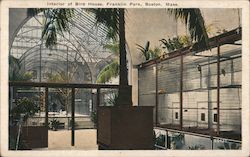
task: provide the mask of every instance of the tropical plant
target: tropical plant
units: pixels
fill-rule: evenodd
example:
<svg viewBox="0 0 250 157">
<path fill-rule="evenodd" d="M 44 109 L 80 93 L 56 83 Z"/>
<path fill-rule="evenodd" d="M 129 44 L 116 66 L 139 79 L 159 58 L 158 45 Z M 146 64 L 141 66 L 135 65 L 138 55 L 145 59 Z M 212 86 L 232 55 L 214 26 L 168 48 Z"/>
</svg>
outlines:
<svg viewBox="0 0 250 157">
<path fill-rule="evenodd" d="M 27 142 L 26 143 L 24 139 L 23 141 L 23 137 L 21 135 L 20 137 L 18 145 L 18 148 L 16 149 L 21 150 L 27 150 L 28 149 Z M 9 149 L 11 150 L 15 150 L 16 148 L 16 144 L 17 140 L 16 142 L 16 137 L 12 135 L 10 135 L 9 138 Z"/>
<path fill-rule="evenodd" d="M 201 145 L 192 145 L 194 146 L 189 146 L 188 149 L 191 150 L 204 150 L 205 148 L 205 146 Z"/>
<path fill-rule="evenodd" d="M 45 46 L 49 48 L 56 46 L 57 41 L 57 37 L 58 33 L 61 33 L 63 35 L 65 31 L 69 31 L 69 23 L 74 14 L 74 9 L 69 9 L 51 8 L 39 8 L 35 9 L 28 9 L 28 12 L 27 12 L 29 16 L 34 16 L 41 12 L 45 15 L 44 26 L 44 28 L 41 35 L 42 38 L 45 39 Z"/>
<path fill-rule="evenodd" d="M 153 49 L 148 48 L 150 47 L 150 43 L 151 42 L 147 41 L 145 47 L 142 46 L 138 44 L 135 45 L 137 45 L 137 49 L 141 52 L 141 55 L 142 53 L 146 61 L 160 56 L 162 53 L 160 48 L 156 47 Z"/>
<path fill-rule="evenodd" d="M 192 42 L 190 37 L 185 35 L 183 36 L 179 36 L 171 38 L 173 39 L 168 38 L 170 39 L 162 39 L 160 40 L 163 45 L 162 47 L 163 49 L 167 49 L 169 53 L 170 52 L 171 52 L 187 46 L 191 46 Z"/>
<path fill-rule="evenodd" d="M 158 40 L 163 44 L 162 48 L 165 49 L 167 49 L 169 53 L 170 52 L 171 52 L 179 49 L 184 47 L 191 46 L 194 44 L 194 43 L 191 38 L 190 36 L 186 35 L 182 35 L 178 36 L 171 38 Z M 210 24 L 205 26 L 205 31 L 206 29 L 207 34 L 211 35 L 211 34 L 213 31 L 214 24 Z"/>
<path fill-rule="evenodd" d="M 93 122 L 96 127 L 97 123 L 97 112 L 96 111 L 92 111 L 90 116 L 91 118 L 92 123 Z"/>
<path fill-rule="evenodd" d="M 50 128 L 55 131 L 57 130 L 60 124 L 60 122 L 58 120 L 54 119 L 51 121 L 50 122 Z"/>
<path fill-rule="evenodd" d="M 97 78 L 96 82 L 99 83 L 105 83 L 109 81 L 113 78 L 117 77 L 119 74 L 119 64 L 117 60 L 114 60 L 114 61 L 103 68 L 100 72 Z"/>
<path fill-rule="evenodd" d="M 216 147 L 219 149 L 228 149 L 226 150 L 233 149 L 231 150 L 236 149 L 240 149 L 240 145 L 232 142 L 233 143 L 228 142 L 224 142 L 223 145 Z"/>
<path fill-rule="evenodd" d="M 17 125 L 18 122 L 22 119 L 23 122 L 25 123 L 28 118 L 29 117 L 33 116 L 37 111 L 38 113 L 39 109 L 37 105 L 35 104 L 33 100 L 29 98 L 23 97 L 24 98 L 17 99 L 16 104 L 10 111 L 10 119 L 13 125 Z"/>
<path fill-rule="evenodd" d="M 16 76 L 19 72 L 20 67 L 19 62 L 19 60 L 13 56 L 11 54 L 9 57 L 9 78 L 10 80 L 14 80 L 14 78 L 18 77 Z"/>
<path fill-rule="evenodd" d="M 119 74 L 119 59 L 118 61 L 119 53 L 119 43 L 114 43 L 116 44 L 110 44 L 104 45 L 104 48 L 108 49 L 113 54 L 115 58 L 111 60 L 113 61 L 112 62 L 103 68 L 100 72 L 97 78 L 96 82 L 99 83 L 104 83 L 109 81 L 113 78 L 117 77 Z"/>
<path fill-rule="evenodd" d="M 153 49 L 149 49 L 149 53 L 151 54 L 151 58 L 149 59 L 153 59 L 162 55 L 163 54 L 162 50 L 158 47 L 154 47 Z"/>
<path fill-rule="evenodd" d="M 96 8 L 94 9 L 87 9 L 87 11 L 92 12 L 95 16 L 97 23 L 101 23 L 105 25 L 108 29 L 107 38 L 112 39 L 115 41 L 116 41 L 118 37 L 120 41 L 123 37 L 119 36 L 120 35 L 121 35 L 123 30 L 120 29 L 123 29 L 119 27 L 126 27 L 122 24 L 125 24 L 124 13 L 124 9 L 112 8 L 108 9 L 102 8 Z M 122 45 L 119 45 L 119 51 L 120 49 Z M 125 41 L 125 34 L 124 35 L 124 43 Z M 124 32 L 125 33 L 125 29 Z"/>
<path fill-rule="evenodd" d="M 27 149 L 27 144 L 23 139 L 23 135 L 22 137 L 21 131 L 15 133 L 15 127 L 16 129 L 18 125 L 19 127 L 20 131 L 23 123 L 26 123 L 27 119 L 32 116 L 40 110 L 34 102 L 34 100 L 25 97 L 17 99 L 16 104 L 10 111 L 10 126 L 12 126 L 12 132 L 10 132 L 9 139 L 9 149 L 13 150 L 16 149 Z"/>
<path fill-rule="evenodd" d="M 28 81 L 32 79 L 33 75 L 31 72 L 20 73 L 21 69 L 21 66 L 19 62 L 19 59 L 15 58 L 14 56 L 10 55 L 9 58 L 9 80 L 12 81 Z"/>
<path fill-rule="evenodd" d="M 199 42 L 199 45 L 196 46 L 199 48 L 204 48 L 209 49 L 208 39 L 208 35 L 206 31 L 205 23 L 202 15 L 200 9 L 187 9 L 180 8 L 176 9 L 168 9 L 167 11 L 177 19 L 181 19 L 185 24 L 188 28 L 190 35 L 191 40 Z"/>
<path fill-rule="evenodd" d="M 171 149 L 178 149 L 182 147 L 183 147 L 183 146 L 185 143 L 185 135 L 182 133 L 178 133 L 174 134 L 170 139 L 171 139 L 170 142 L 171 140 L 170 145 Z"/>
<path fill-rule="evenodd" d="M 165 147 L 165 135 L 160 134 L 159 136 L 155 137 L 155 145 L 163 147 Z"/>
<path fill-rule="evenodd" d="M 147 41 L 145 47 L 142 46 L 138 44 L 135 45 L 137 45 L 137 49 L 140 50 L 141 54 L 142 53 L 146 60 L 149 60 L 150 58 L 150 53 L 148 53 L 149 49 L 150 43 L 151 42 Z"/>
<path fill-rule="evenodd" d="M 116 103 L 117 105 L 118 97 L 118 93 L 114 92 L 113 92 L 109 94 L 108 93 L 107 98 L 105 104 L 105 106 L 115 106 Z"/>
</svg>

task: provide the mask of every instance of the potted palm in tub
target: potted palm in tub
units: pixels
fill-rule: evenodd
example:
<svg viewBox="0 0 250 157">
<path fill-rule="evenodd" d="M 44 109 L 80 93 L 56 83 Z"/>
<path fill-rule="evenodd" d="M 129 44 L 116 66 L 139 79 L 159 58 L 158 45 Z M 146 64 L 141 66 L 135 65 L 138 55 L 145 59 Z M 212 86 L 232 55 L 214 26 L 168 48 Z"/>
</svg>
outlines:
<svg viewBox="0 0 250 157">
<path fill-rule="evenodd" d="M 33 117 L 36 119 L 38 117 L 34 117 L 36 113 L 38 113 L 39 109 L 38 104 L 36 104 L 34 99 L 25 97 L 17 99 L 16 103 L 10 111 L 10 115 L 9 138 L 13 140 L 11 141 L 16 141 L 15 144 L 15 148 L 11 147 L 11 145 L 9 145 L 9 149 L 26 149 L 41 148 L 48 147 L 48 126 L 44 125 L 30 123 L 30 120 L 34 120 Z M 22 145 L 24 146 L 26 147 L 22 147 Z"/>
</svg>

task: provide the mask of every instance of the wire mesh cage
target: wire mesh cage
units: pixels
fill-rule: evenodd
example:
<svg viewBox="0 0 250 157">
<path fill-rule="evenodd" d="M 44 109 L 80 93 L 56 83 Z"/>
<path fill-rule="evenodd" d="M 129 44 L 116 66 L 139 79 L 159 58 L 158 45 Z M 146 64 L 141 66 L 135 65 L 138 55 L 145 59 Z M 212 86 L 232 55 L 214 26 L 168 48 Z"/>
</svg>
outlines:
<svg viewBox="0 0 250 157">
<path fill-rule="evenodd" d="M 209 50 L 201 50 L 197 51 L 181 52 L 177 55 L 160 59 L 156 59 L 152 61 L 141 65 L 138 69 L 139 77 L 138 81 L 139 91 L 139 105 L 147 106 L 150 105 L 155 107 L 155 111 L 154 115 L 155 119 L 155 125 L 160 127 L 185 130 L 187 131 L 224 136 L 231 138 L 241 139 L 241 74 L 241 44 L 227 44 L 216 45 Z"/>
</svg>

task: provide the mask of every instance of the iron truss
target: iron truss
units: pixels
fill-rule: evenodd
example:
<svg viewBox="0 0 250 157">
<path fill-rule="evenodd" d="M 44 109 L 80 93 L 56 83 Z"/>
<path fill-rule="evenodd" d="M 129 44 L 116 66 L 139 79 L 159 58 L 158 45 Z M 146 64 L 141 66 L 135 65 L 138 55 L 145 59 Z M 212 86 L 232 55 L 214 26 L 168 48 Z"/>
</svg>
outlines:
<svg viewBox="0 0 250 157">
<path fill-rule="evenodd" d="M 70 28 L 68 32 L 57 33 L 57 44 L 54 48 L 50 49 L 45 47 L 45 41 L 41 39 L 41 36 L 43 28 L 43 24 L 45 20 L 45 16 L 42 12 L 31 18 L 23 25 L 19 27 L 19 30 L 15 37 L 10 50 L 10 54 L 14 57 L 18 59 L 21 65 L 22 72 L 35 70 L 40 69 L 40 77 L 42 77 L 42 73 L 49 72 L 57 72 L 81 68 L 85 70 L 79 71 L 78 69 L 78 73 L 83 73 L 89 76 L 87 77 L 93 77 L 92 73 L 95 73 L 105 66 L 114 56 L 108 50 L 104 48 L 104 45 L 110 44 L 113 41 L 107 39 L 106 35 L 108 30 L 104 25 L 96 23 L 95 16 L 91 13 L 79 8 L 74 10 L 74 14 L 72 18 L 69 23 Z M 93 81 L 92 78 L 89 79 Z"/>
</svg>

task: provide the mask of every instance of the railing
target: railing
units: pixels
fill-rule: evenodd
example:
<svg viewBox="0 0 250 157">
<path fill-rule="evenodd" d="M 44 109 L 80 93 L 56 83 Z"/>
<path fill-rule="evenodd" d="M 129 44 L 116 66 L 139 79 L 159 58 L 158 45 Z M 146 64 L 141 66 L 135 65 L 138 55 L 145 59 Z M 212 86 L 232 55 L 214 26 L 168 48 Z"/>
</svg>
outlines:
<svg viewBox="0 0 250 157">
<path fill-rule="evenodd" d="M 87 116 L 79 116 L 75 117 L 75 129 L 92 129 L 96 128 L 93 121 L 91 119 L 90 115 L 85 115 Z M 58 127 L 58 129 L 65 129 L 70 130 L 72 127 L 71 117 L 70 116 L 64 117 L 57 117 L 50 116 L 52 117 L 48 117 L 49 126 L 51 129 L 51 121 L 56 120 L 61 124 Z M 33 117 L 35 116 L 28 118 L 24 125 L 22 126 L 45 126 L 45 117 Z"/>
<path fill-rule="evenodd" d="M 229 139 L 220 137 L 216 137 L 207 135 L 188 132 L 183 131 L 179 130 L 170 129 L 155 127 L 154 130 L 156 134 L 155 137 L 156 137 L 155 144 L 155 149 L 167 150 L 168 149 L 187 150 L 187 149 L 191 150 L 204 149 L 212 150 L 219 149 L 241 149 L 241 144 L 242 142 L 238 140 Z"/>
</svg>

